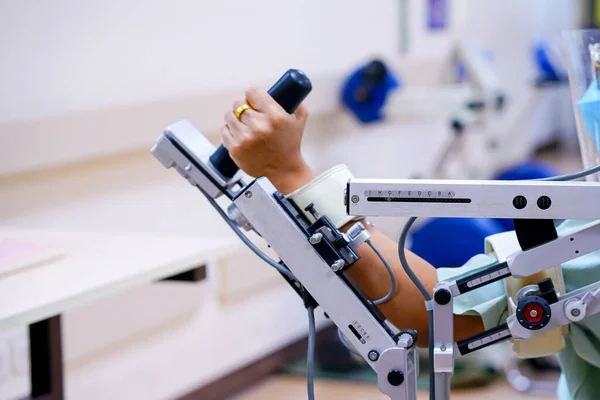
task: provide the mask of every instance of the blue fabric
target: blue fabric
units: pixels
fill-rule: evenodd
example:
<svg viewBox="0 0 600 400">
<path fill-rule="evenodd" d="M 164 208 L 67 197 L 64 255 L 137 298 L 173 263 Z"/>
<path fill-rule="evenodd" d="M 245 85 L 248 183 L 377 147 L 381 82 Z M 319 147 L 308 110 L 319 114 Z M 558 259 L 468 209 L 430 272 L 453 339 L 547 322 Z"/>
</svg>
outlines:
<svg viewBox="0 0 600 400">
<path fill-rule="evenodd" d="M 355 97 L 355 91 L 360 87 L 364 85 L 363 73 L 364 67 L 361 67 L 351 74 L 344 84 L 342 90 L 342 102 L 344 106 L 354 114 L 357 119 L 364 123 L 369 123 L 379 121 L 384 118 L 383 110 L 387 99 L 390 92 L 400 87 L 400 82 L 395 76 L 388 71 L 385 80 L 381 83 L 373 85 L 369 91 L 369 101 L 364 102 L 358 101 Z"/>
<path fill-rule="evenodd" d="M 429 220 L 413 232 L 410 250 L 437 268 L 457 267 L 466 263 L 470 258 L 484 250 L 483 244 L 486 237 L 503 231 L 502 227 L 493 219 L 459 218 L 435 218 Z"/>
</svg>

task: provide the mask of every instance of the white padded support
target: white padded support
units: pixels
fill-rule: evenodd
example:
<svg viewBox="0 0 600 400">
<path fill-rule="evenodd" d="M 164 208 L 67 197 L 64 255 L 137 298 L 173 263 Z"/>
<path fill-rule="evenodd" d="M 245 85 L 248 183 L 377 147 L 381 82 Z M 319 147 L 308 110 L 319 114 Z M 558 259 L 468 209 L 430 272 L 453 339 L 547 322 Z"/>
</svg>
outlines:
<svg viewBox="0 0 600 400">
<path fill-rule="evenodd" d="M 289 194 L 287 197 L 295 202 L 311 221 L 315 220 L 310 213 L 304 211 L 305 207 L 312 203 L 319 214 L 326 216 L 338 229 L 350 222 L 361 218 L 354 217 L 346 215 L 346 208 L 344 204 L 344 190 L 349 179 L 354 178 L 347 165 L 341 164 L 333 167 L 320 175 L 302 187 Z"/>
</svg>

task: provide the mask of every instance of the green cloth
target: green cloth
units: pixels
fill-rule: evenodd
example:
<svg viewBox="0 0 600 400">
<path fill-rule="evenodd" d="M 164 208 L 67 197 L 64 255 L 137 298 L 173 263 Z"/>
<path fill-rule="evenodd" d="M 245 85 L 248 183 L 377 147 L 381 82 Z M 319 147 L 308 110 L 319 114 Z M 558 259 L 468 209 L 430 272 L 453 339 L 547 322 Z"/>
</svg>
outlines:
<svg viewBox="0 0 600 400">
<path fill-rule="evenodd" d="M 600 399 L 600 313 L 576 323 L 570 323 L 570 334 L 566 339 L 566 346 L 557 356 L 563 373 L 559 381 L 557 397 L 561 400 L 581 400 Z M 505 322 L 508 315 L 507 302 L 503 281 L 498 281 L 473 291 L 454 298 L 454 313 L 461 315 L 481 315 L 486 330 Z M 600 280 L 600 250 L 562 264 L 562 269 L 567 293 Z M 497 261 L 486 255 L 477 255 L 460 268 L 448 268 L 438 269 L 438 280 L 455 280 L 468 273 L 473 273 Z M 557 230 L 559 234 L 581 226 L 590 221 L 573 221 L 569 220 L 560 225 Z"/>
</svg>

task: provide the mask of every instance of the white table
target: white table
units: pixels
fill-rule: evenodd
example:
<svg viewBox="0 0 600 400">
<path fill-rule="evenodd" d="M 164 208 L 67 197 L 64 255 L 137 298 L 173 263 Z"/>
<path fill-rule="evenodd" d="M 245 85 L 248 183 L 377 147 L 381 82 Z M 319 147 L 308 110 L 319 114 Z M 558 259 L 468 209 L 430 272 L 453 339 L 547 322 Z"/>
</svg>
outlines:
<svg viewBox="0 0 600 400">
<path fill-rule="evenodd" d="M 60 315 L 70 309 L 141 284 L 167 279 L 176 280 L 201 280 L 207 264 L 216 262 L 237 248 L 229 240 L 206 238 L 190 238 L 162 237 L 155 235 L 122 235 L 41 232 L 4 228 L 0 228 L 0 237 L 56 243 L 64 251 L 64 256 L 54 261 L 20 271 L 0 279 L 0 331 L 16 326 L 29 325 L 32 397 L 50 396 L 53 400 L 62 399 L 64 395 L 63 380 L 63 370 L 60 324 Z"/>
</svg>

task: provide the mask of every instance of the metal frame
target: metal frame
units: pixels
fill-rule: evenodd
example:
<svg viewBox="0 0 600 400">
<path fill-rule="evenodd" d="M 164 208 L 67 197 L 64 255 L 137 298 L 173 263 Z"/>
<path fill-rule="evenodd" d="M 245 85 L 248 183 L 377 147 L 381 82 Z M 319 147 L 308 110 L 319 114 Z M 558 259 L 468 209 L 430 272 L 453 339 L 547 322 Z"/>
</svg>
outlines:
<svg viewBox="0 0 600 400">
<path fill-rule="evenodd" d="M 255 231 L 261 235 L 275 251 L 284 263 L 307 290 L 363 358 L 379 374 L 378 384 L 381 391 L 396 400 L 416 399 L 416 393 L 411 393 L 409 384 L 392 385 L 386 377 L 393 370 L 401 371 L 405 382 L 416 382 L 417 365 L 409 366 L 409 354 L 413 353 L 414 349 L 400 347 L 395 341 L 387 324 L 375 315 L 372 309 L 368 308 L 342 275 L 336 272 L 319 254 L 311 244 L 308 237 L 281 207 L 274 197 L 275 187 L 265 178 L 259 178 L 242 190 L 233 203 L 245 217 Z M 412 363 L 416 365 L 417 359 L 412 355 Z"/>
<path fill-rule="evenodd" d="M 301 227 L 300 217 L 291 215 L 290 210 L 283 205 L 274 186 L 265 178 L 259 178 L 236 192 L 231 190 L 234 185 L 243 185 L 241 179 L 219 180 L 208 159 L 214 147 L 209 146 L 199 132 L 185 120 L 170 126 L 157 140 L 151 152 L 166 168 L 172 167 L 193 185 L 211 197 L 216 198 L 224 194 L 233 201 L 228 211 L 229 218 L 247 230 L 253 229 L 272 247 L 286 267 L 294 274 L 296 281 L 287 280 L 301 296 L 304 288 L 339 328 L 361 356 L 377 373 L 379 390 L 395 400 L 416 400 L 417 390 L 418 358 L 415 353 L 414 340 L 403 335 L 398 338 L 381 313 L 358 289 L 351 285 L 344 275 L 344 268 L 326 260 L 313 236 Z M 345 249 L 338 248 L 338 261 L 345 260 L 345 265 L 352 259 L 347 257 L 359 244 L 364 242 L 366 233 L 356 231 L 343 236 L 348 243 Z"/>
<path fill-rule="evenodd" d="M 157 140 L 152 152 L 166 168 L 173 167 L 194 186 L 214 198 L 224 194 L 233 201 L 228 213 L 229 219 L 248 230 L 254 230 L 269 244 L 281 259 L 281 264 L 294 274 L 294 278 L 286 278 L 307 304 L 306 294 L 325 311 L 363 358 L 377 373 L 379 390 L 394 400 L 416 400 L 416 383 L 418 364 L 412 337 L 405 334 L 397 337 L 374 305 L 359 292 L 344 276 L 345 267 L 356 261 L 354 251 L 359 241 L 364 242 L 362 235 L 343 235 L 326 222 L 307 224 L 291 203 L 278 193 L 273 185 L 265 178 L 259 178 L 236 192 L 231 191 L 234 184 L 243 185 L 241 179 L 228 181 L 219 178 L 208 161 L 210 147 L 196 129 L 184 121 L 173 125 Z M 520 181 L 361 180 L 353 179 L 348 182 L 345 197 L 348 214 L 365 216 L 490 217 L 541 220 L 568 218 L 600 219 L 600 210 L 595 202 L 600 195 L 600 183 Z M 440 282 L 435 286 L 432 304 L 433 316 L 435 395 L 438 400 L 450 398 L 450 380 L 454 367 L 454 359 L 510 338 L 527 338 L 600 311 L 600 304 L 590 304 L 600 293 L 600 282 L 558 298 L 552 288 L 549 293 L 553 296 L 544 309 L 552 311 L 534 331 L 514 315 L 504 324 L 459 342 L 453 342 L 453 297 L 510 276 L 523 277 L 599 249 L 600 222 L 593 222 L 560 236 L 546 235 L 538 240 L 528 240 L 524 250 L 511 255 L 506 262 L 495 263 L 482 270 L 453 282 Z M 320 241 L 331 243 L 334 236 L 343 242 L 325 250 Z M 522 226 L 542 230 L 549 225 L 533 223 Z M 540 282 L 540 296 L 547 296 L 542 287 Z"/>
<path fill-rule="evenodd" d="M 352 179 L 348 182 L 345 199 L 348 214 L 359 216 L 410 217 L 448 217 L 552 219 L 600 219 L 600 209 L 597 205 L 597 200 L 600 196 L 600 183 L 592 182 L 505 181 L 491 181 L 384 179 Z M 549 200 L 550 206 L 546 209 L 539 208 L 538 201 L 544 208 Z"/>
</svg>

